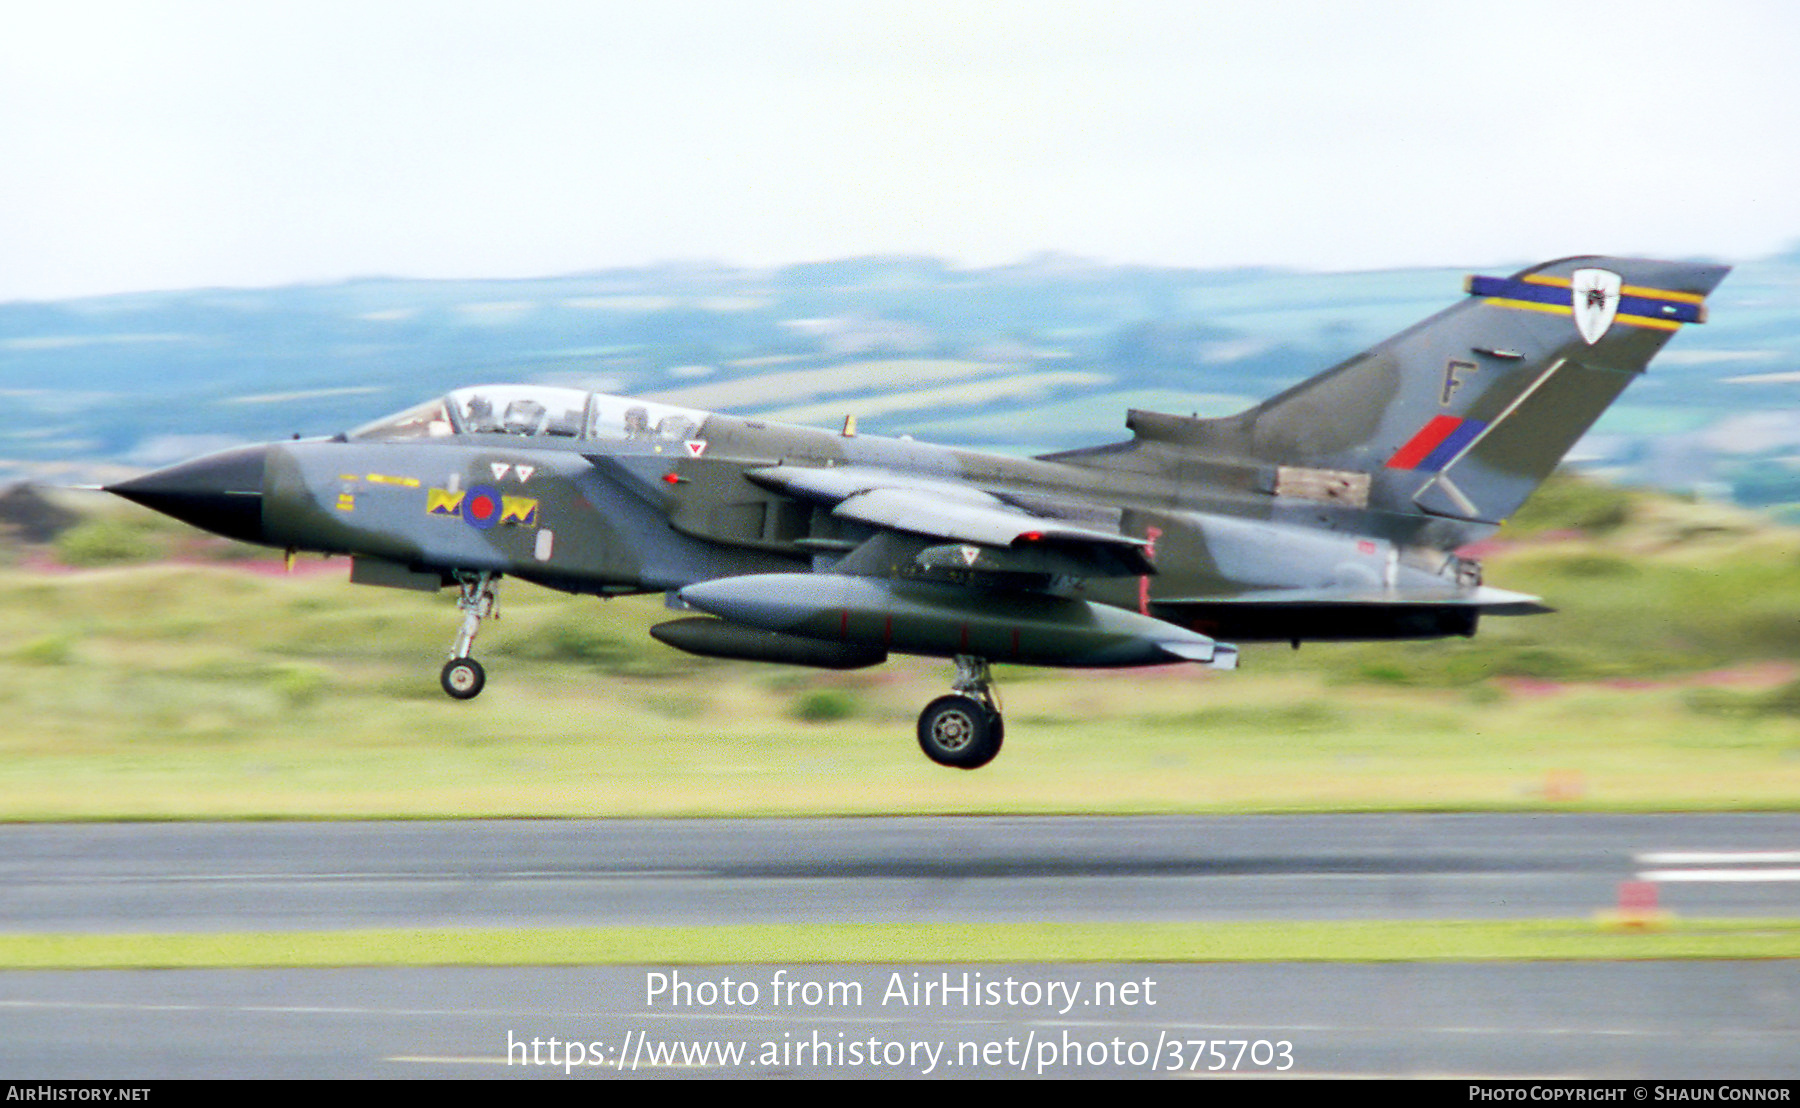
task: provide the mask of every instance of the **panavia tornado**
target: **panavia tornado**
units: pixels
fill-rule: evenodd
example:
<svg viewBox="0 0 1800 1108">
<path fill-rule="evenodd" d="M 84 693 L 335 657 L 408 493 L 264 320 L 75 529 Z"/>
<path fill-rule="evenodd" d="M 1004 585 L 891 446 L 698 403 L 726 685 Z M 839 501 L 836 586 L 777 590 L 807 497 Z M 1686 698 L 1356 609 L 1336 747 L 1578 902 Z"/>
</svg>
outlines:
<svg viewBox="0 0 1800 1108">
<path fill-rule="evenodd" d="M 946 767 L 978 768 L 999 753 L 1004 728 L 989 663 L 1123 668 L 1181 662 L 1234 669 L 1240 643 L 1412 639 L 1473 635 L 1481 616 L 1544 611 L 1535 598 L 1484 586 L 1479 564 L 1454 553 L 1504 522 L 1679 328 L 1705 320 L 1705 301 L 1727 266 L 1576 256 L 1501 277 L 1470 277 L 1463 301 L 1235 417 L 1205 419 L 1131 410 L 1128 441 L 1022 459 L 868 435 L 787 425 L 559 387 L 516 384 L 468 387 L 340 435 L 228 450 L 107 487 L 109 491 L 219 534 L 293 551 L 350 555 L 352 583 L 427 590 L 459 588 L 462 620 L 440 682 L 451 698 L 475 698 L 486 678 L 470 649 L 506 575 L 569 592 L 604 596 L 661 592 L 682 616 L 651 629 L 662 643 L 700 655 L 845 669 L 881 664 L 891 652 L 954 659 L 953 691 L 925 706 L 916 728 L 923 752 Z"/>
</svg>

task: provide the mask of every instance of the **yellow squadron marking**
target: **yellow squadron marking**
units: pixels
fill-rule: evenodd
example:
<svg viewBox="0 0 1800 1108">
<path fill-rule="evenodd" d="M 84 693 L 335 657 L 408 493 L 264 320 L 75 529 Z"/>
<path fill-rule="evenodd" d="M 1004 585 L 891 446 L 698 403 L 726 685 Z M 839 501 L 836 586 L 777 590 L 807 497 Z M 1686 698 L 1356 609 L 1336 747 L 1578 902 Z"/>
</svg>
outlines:
<svg viewBox="0 0 1800 1108">
<path fill-rule="evenodd" d="M 1669 300 L 1694 304 L 1703 304 L 1705 298 L 1698 294 L 1636 286 L 1621 286 L 1620 295 Z M 1554 287 L 1573 288 L 1571 279 L 1536 275 L 1529 275 L 1520 279 L 1526 282 Z"/>
<path fill-rule="evenodd" d="M 1573 311 L 1572 307 L 1503 298 L 1492 297 L 1484 299 L 1484 303 L 1508 309 L 1537 311 L 1572 316 Z M 1623 314 L 1615 316 L 1615 322 L 1630 325 L 1677 332 L 1681 326 L 1680 322 Z"/>
</svg>

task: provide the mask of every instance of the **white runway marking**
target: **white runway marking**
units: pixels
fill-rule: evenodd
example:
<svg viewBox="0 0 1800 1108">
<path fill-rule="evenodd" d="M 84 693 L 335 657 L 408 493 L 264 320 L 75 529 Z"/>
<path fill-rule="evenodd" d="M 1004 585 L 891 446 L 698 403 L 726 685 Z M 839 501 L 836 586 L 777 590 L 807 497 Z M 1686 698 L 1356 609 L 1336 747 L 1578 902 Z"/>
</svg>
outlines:
<svg viewBox="0 0 1800 1108">
<path fill-rule="evenodd" d="M 1781 869 L 1706 869 L 1684 870 L 1653 870 L 1643 871 L 1638 874 L 1638 880 L 1663 883 L 1738 882 L 1791 882 L 1800 881 L 1800 868 Z"/>
<path fill-rule="evenodd" d="M 1674 851 L 1652 852 L 1635 855 L 1634 859 L 1639 866 L 1666 867 L 1641 870 L 1636 875 L 1638 880 L 1661 883 L 1745 883 L 1800 882 L 1800 851 L 1769 850 L 1765 851 Z"/>
<path fill-rule="evenodd" d="M 476 872 L 460 873 L 451 871 L 325 872 L 281 872 L 226 874 L 141 874 L 88 876 L 32 880 L 27 878 L 21 884 L 140 884 L 202 882 L 224 883 L 245 882 L 341 882 L 403 880 L 416 881 L 519 880 L 565 880 L 572 881 L 688 878 L 718 876 L 714 870 L 664 870 L 520 871 Z"/>
<path fill-rule="evenodd" d="M 1766 864 L 1800 864 L 1800 851 L 1739 851 L 1735 852 L 1655 852 L 1636 855 L 1636 860 L 1639 864 L 1656 866 L 1673 865 L 1743 865 Z"/>
</svg>

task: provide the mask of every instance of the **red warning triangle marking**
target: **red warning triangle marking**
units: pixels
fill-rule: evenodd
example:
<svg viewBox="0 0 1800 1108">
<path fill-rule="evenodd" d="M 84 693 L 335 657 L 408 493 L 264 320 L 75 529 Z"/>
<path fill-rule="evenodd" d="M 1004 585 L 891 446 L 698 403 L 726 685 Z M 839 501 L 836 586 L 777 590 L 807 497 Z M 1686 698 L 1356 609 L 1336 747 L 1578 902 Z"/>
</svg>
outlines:
<svg viewBox="0 0 1800 1108">
<path fill-rule="evenodd" d="M 684 444 L 691 456 L 696 458 L 701 456 L 705 451 L 707 446 L 707 442 L 703 440 L 688 440 Z"/>
</svg>

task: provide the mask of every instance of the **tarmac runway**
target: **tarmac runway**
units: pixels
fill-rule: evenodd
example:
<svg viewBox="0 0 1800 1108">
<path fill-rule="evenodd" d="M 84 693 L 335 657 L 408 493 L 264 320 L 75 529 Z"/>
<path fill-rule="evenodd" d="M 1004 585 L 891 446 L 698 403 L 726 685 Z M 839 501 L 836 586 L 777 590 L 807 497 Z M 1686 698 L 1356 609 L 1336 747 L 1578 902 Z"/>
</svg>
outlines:
<svg viewBox="0 0 1800 1108">
<path fill-rule="evenodd" d="M 0 1075 L 12 1080 L 192 1078 L 584 1078 L 764 1076 L 924 1077 L 1513 1076 L 1645 1079 L 1793 1079 L 1800 1074 L 1800 966 L 1794 963 L 1590 963 L 1586 964 L 811 966 L 380 969 L 0 973 Z M 656 976 L 680 974 L 690 993 L 648 998 Z M 729 979 L 740 1003 L 699 1002 Z M 898 997 L 923 984 L 936 987 L 922 1004 L 899 1003 Z M 977 1005 L 988 985 L 999 1002 Z M 798 991 L 781 1003 L 782 984 Z"/>
<path fill-rule="evenodd" d="M 0 972 L 0 1077 L 16 1080 L 179 1077 L 1164 1076 L 1239 1074 L 1793 1079 L 1800 1075 L 1800 962 L 1523 963 L 1518 964 L 799 966 Z M 1654 879 L 1668 909 L 1694 916 L 1800 916 L 1800 817 L 1785 815 L 1372 816 L 65 825 L 0 827 L 0 927 L 16 932 L 843 921 L 928 921 L 1586 917 L 1613 903 L 1620 881 Z"/>
<path fill-rule="evenodd" d="M 1498 814 L 1114 818 L 895 818 L 770 820 L 20 825 L 0 828 L 0 931 L 137 931 L 349 928 L 387 926 L 555 926 L 761 922 L 1146 921 L 1270 919 L 1586 917 L 1617 902 L 1619 883 L 1648 876 L 1659 883 L 1663 907 L 1688 915 L 1800 915 L 1800 815 L 1502 815 Z"/>
</svg>

